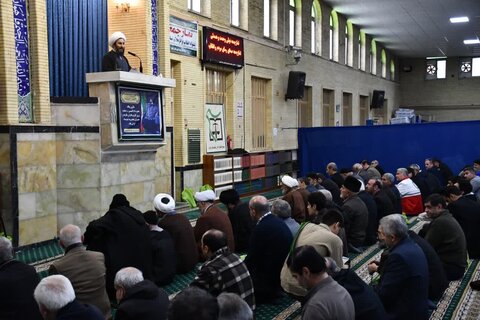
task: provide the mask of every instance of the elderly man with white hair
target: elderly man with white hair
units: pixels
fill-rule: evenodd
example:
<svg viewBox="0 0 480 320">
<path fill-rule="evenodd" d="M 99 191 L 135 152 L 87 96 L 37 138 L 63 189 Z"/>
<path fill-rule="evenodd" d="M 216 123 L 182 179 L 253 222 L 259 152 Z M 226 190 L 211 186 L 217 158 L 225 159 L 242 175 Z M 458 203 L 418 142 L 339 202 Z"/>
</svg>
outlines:
<svg viewBox="0 0 480 320">
<path fill-rule="evenodd" d="M 115 317 L 116 320 L 134 320 L 138 319 L 147 320 L 160 320 L 167 319 L 167 312 L 169 304 L 169 300 L 167 295 L 163 289 L 157 287 L 152 281 L 144 279 L 141 271 L 132 267 L 127 267 L 118 271 L 115 277 L 114 284 L 116 292 L 116 297 L 118 304 L 118 308 Z"/>
<path fill-rule="evenodd" d="M 76 225 L 68 224 L 61 229 L 59 233 L 59 241 L 61 246 L 65 251 L 65 256 L 53 262 L 49 269 L 49 274 L 59 274 L 63 275 L 69 279 L 75 291 L 77 299 L 83 303 L 88 303 L 96 306 L 103 314 L 107 319 L 110 315 L 110 303 L 106 291 L 105 281 L 106 271 L 104 254 L 100 252 L 86 250 L 82 243 L 83 239 L 80 228 Z"/>
<path fill-rule="evenodd" d="M 33 297 L 33 292 L 39 281 L 35 268 L 20 261 L 14 259 L 12 244 L 8 238 L 0 236 L 0 319 L 25 319 L 38 320 L 42 318 L 40 314 L 37 306 Z"/>
<path fill-rule="evenodd" d="M 102 72 L 113 71 L 124 71 L 128 72 L 132 69 L 127 58 L 124 56 L 125 52 L 125 46 L 127 39 L 124 33 L 120 32 L 114 32 L 109 39 L 109 44 L 112 50 L 105 54 L 102 61 Z"/>
<path fill-rule="evenodd" d="M 34 293 L 34 297 L 37 302 L 40 312 L 44 319 L 69 320 L 82 320 L 86 319 L 93 320 L 102 320 L 105 318 L 96 307 L 88 304 L 83 304 L 76 300 L 75 293 L 70 281 L 65 277 L 61 275 L 53 275 L 42 279 L 35 289 Z"/>
</svg>

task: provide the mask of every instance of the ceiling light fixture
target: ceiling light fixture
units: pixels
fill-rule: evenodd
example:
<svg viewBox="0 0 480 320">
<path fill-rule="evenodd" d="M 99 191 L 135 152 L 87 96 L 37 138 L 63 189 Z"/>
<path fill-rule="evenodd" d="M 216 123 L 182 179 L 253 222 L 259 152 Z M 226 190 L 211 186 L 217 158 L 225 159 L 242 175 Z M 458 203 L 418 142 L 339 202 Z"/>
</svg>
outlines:
<svg viewBox="0 0 480 320">
<path fill-rule="evenodd" d="M 461 16 L 463 17 L 451 17 L 450 20 L 451 23 L 464 23 L 469 22 L 469 18 L 465 16 Z"/>
<path fill-rule="evenodd" d="M 467 39 L 463 41 L 465 45 L 480 44 L 480 39 L 476 38 L 477 39 Z"/>
</svg>

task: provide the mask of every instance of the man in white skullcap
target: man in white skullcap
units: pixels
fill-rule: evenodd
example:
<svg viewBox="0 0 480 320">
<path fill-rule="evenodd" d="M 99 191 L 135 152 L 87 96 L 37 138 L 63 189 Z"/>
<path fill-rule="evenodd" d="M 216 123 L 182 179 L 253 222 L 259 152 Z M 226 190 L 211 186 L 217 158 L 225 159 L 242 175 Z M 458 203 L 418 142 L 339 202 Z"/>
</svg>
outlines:
<svg viewBox="0 0 480 320">
<path fill-rule="evenodd" d="M 298 181 L 290 176 L 285 174 L 281 179 L 282 185 L 282 191 L 284 195 L 281 199 L 286 201 L 290 204 L 291 210 L 291 215 L 293 219 L 300 223 L 304 222 L 306 213 L 306 209 L 305 200 L 304 196 L 298 190 Z"/>
<path fill-rule="evenodd" d="M 229 249 L 234 253 L 234 239 L 232 226 L 227 214 L 213 204 L 216 198 L 214 191 L 210 190 L 205 191 L 195 193 L 195 198 L 201 214 L 196 223 L 194 230 L 195 238 L 200 255 L 201 257 L 202 250 L 201 238 L 205 232 L 211 229 L 216 229 L 222 231 L 227 235 L 228 245 Z"/>
<path fill-rule="evenodd" d="M 198 261 L 198 251 L 196 245 L 193 229 L 188 219 L 182 214 L 176 214 L 175 209 L 175 201 L 169 194 L 163 193 L 159 193 L 154 197 L 153 205 L 157 214 L 161 219 L 158 224 L 159 227 L 167 231 L 172 237 L 175 249 L 176 257 L 176 272 L 181 274 L 189 272 L 194 268 Z"/>
<path fill-rule="evenodd" d="M 114 32 L 109 39 L 109 44 L 112 50 L 105 54 L 102 61 L 102 72 L 113 71 L 124 71 L 128 72 L 132 69 L 127 59 L 124 54 L 125 52 L 126 36 L 121 32 Z"/>
</svg>

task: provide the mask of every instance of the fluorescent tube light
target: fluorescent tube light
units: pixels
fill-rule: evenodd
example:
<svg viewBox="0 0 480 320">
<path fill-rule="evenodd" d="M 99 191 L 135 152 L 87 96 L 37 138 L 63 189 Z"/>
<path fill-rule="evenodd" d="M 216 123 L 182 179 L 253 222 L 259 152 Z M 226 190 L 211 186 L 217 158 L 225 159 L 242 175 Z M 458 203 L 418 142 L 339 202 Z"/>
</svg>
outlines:
<svg viewBox="0 0 480 320">
<path fill-rule="evenodd" d="M 463 41 L 465 45 L 480 44 L 480 40 L 477 38 L 475 39 L 467 39 Z"/>
<path fill-rule="evenodd" d="M 450 20 L 451 23 L 464 23 L 469 22 L 469 18 L 465 16 L 461 16 L 463 17 L 451 17 Z"/>
</svg>

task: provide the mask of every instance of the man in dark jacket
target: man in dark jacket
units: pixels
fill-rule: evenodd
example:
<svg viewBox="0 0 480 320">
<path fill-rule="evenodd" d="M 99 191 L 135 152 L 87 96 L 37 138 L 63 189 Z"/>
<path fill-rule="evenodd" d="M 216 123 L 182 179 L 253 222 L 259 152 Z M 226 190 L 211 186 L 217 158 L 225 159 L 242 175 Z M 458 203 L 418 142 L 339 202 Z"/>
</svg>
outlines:
<svg viewBox="0 0 480 320">
<path fill-rule="evenodd" d="M 33 297 L 33 292 L 39 281 L 39 279 L 34 267 L 14 259 L 11 240 L 0 235 L 0 319 L 27 319 L 38 320 L 42 319 L 37 306 Z"/>
<path fill-rule="evenodd" d="M 35 289 L 34 293 L 34 297 L 38 304 L 38 308 L 44 319 L 67 320 L 104 320 L 105 318 L 98 308 L 92 305 L 87 304 L 83 304 L 77 301 L 73 287 L 68 279 L 62 275 L 53 275 L 42 279 Z"/>
<path fill-rule="evenodd" d="M 176 259 L 174 243 L 168 231 L 163 229 L 158 226 L 159 219 L 155 211 L 149 210 L 143 214 L 150 231 L 152 249 L 152 281 L 158 286 L 162 286 L 171 283 L 174 277 L 176 269 Z"/>
<path fill-rule="evenodd" d="M 280 283 L 280 272 L 284 262 L 288 254 L 293 237 L 287 226 L 277 217 L 271 214 L 268 202 L 266 198 L 262 196 L 255 196 L 249 201 L 250 213 L 253 220 L 257 222 L 252 234 L 251 243 L 245 262 L 252 278 L 255 292 L 255 298 L 258 303 L 265 303 L 274 301 L 282 295 L 282 289 Z"/>
<path fill-rule="evenodd" d="M 239 253 L 246 253 L 248 250 L 251 234 L 254 227 L 254 223 L 251 218 L 248 206 L 248 202 L 242 202 L 237 191 L 233 189 L 229 189 L 221 192 L 219 199 L 228 209 L 228 214 L 232 227 L 235 243 L 235 251 Z"/>
<path fill-rule="evenodd" d="M 456 186 L 446 187 L 443 195 L 447 198 L 448 204 L 447 208 L 463 229 L 467 244 L 467 249 L 470 259 L 480 259 L 480 233 L 478 229 L 480 225 L 480 203 L 469 198 L 463 195 L 461 191 Z"/>
<path fill-rule="evenodd" d="M 368 209 L 363 201 L 357 195 L 361 186 L 361 182 L 357 179 L 348 175 L 341 189 L 341 196 L 344 202 L 342 209 L 346 223 L 347 238 L 349 245 L 356 247 L 363 246 L 365 241 L 369 215 Z"/>
<path fill-rule="evenodd" d="M 140 270 L 132 267 L 126 267 L 117 272 L 114 283 L 116 291 L 116 298 L 118 303 L 118 307 L 115 318 L 117 320 L 135 320 L 139 319 L 146 320 L 160 320 L 167 319 L 167 313 L 169 305 L 169 300 L 167 295 L 162 289 L 157 287 L 153 282 L 144 279 Z"/>
<path fill-rule="evenodd" d="M 106 285 L 107 293 L 112 301 L 115 296 L 113 282 L 116 272 L 124 267 L 132 266 L 141 270 L 146 278 L 150 280 L 152 272 L 151 249 L 149 230 L 141 212 L 130 206 L 129 202 L 123 194 L 117 194 L 113 198 L 109 211 L 103 216 L 96 220 L 90 222 L 84 235 L 84 243 L 88 250 L 98 251 L 103 253 L 105 257 L 106 273 Z"/>
</svg>

